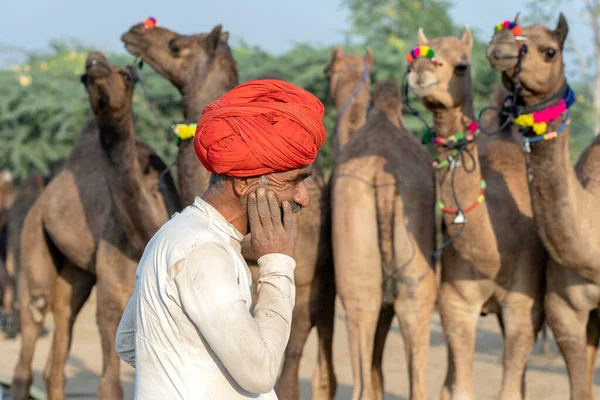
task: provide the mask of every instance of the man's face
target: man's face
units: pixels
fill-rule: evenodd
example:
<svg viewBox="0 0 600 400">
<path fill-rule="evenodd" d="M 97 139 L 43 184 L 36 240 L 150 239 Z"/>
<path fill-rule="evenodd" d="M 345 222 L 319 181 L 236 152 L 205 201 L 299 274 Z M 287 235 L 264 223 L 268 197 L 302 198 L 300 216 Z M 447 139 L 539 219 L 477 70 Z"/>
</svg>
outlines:
<svg viewBox="0 0 600 400">
<path fill-rule="evenodd" d="M 292 207 L 292 211 L 296 213 L 302 210 L 302 208 L 310 206 L 310 197 L 304 180 L 311 176 L 311 165 L 289 171 L 273 173 L 268 175 L 266 184 L 257 183 L 249 187 L 245 194 L 245 197 L 259 188 L 262 187 L 275 193 L 280 204 L 285 201 L 288 201 Z"/>
</svg>

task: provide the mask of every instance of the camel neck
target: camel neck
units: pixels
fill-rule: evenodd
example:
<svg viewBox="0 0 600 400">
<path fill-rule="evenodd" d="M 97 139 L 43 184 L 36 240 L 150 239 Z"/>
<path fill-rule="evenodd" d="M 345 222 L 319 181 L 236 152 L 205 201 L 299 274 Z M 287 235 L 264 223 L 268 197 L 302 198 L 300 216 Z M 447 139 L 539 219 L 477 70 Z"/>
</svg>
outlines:
<svg viewBox="0 0 600 400">
<path fill-rule="evenodd" d="M 468 143 L 457 157 L 455 149 L 439 146 L 435 147 L 440 162 L 454 156 L 456 163 L 452 162 L 440 170 L 440 200 L 446 209 L 463 210 L 463 215 L 466 220 L 466 226 L 461 223 L 459 215 L 455 212 L 443 212 L 443 216 L 449 237 L 457 236 L 452 245 L 462 258 L 475 262 L 481 255 L 477 253 L 475 243 L 484 246 L 493 245 L 494 237 L 486 207 L 485 200 L 481 197 L 482 191 L 482 173 L 476 141 Z M 447 138 L 458 133 L 466 132 L 473 118 L 472 102 L 468 102 L 465 106 L 449 109 L 438 109 L 433 112 L 435 133 L 439 137 Z"/>
<path fill-rule="evenodd" d="M 196 196 L 201 196 L 208 186 L 210 174 L 201 164 L 198 160 L 193 147 L 193 140 L 189 139 L 181 142 L 179 146 L 177 160 L 177 167 L 178 181 L 181 201 L 184 207 L 191 205 L 194 201 Z M 216 76 L 204 79 L 189 87 L 182 90 L 185 120 L 190 123 L 196 123 L 200 120 L 204 107 L 210 103 L 216 100 L 232 88 L 237 85 L 237 73 L 227 77 Z"/>
<path fill-rule="evenodd" d="M 237 74 L 234 76 L 223 76 L 213 73 L 197 81 L 192 85 L 185 87 L 181 90 L 183 98 L 184 113 L 184 117 L 187 122 L 197 123 L 200 119 L 202 114 L 202 110 L 209 104 L 217 99 L 237 85 Z"/>
<path fill-rule="evenodd" d="M 336 153 L 341 151 L 353 135 L 365 124 L 367 117 L 367 109 L 369 101 L 369 97 L 370 85 L 368 80 L 353 82 L 335 90 L 335 101 L 337 113 L 335 139 L 335 149 Z"/>
<path fill-rule="evenodd" d="M 106 159 L 105 176 L 110 189 L 114 212 L 130 243 L 140 257 L 146 244 L 166 220 L 167 215 L 165 210 L 149 191 L 144 182 L 144 174 L 138 158 L 134 130 L 133 115 L 130 110 L 123 118 L 116 120 L 99 119 L 98 122 L 100 141 Z"/>
<path fill-rule="evenodd" d="M 593 261 L 583 258 L 589 253 L 581 250 L 595 248 L 597 237 L 588 233 L 595 231 L 588 226 L 595 218 L 595 214 L 591 212 L 594 202 L 594 194 L 582 187 L 571 160 L 569 148 L 569 128 L 567 124 L 559 136 L 552 140 L 538 142 L 531 144 L 531 152 L 528 156 L 527 164 L 533 211 L 539 235 L 552 258 L 560 264 L 579 270 L 582 275 L 590 279 L 597 279 L 600 269 L 590 272 L 590 265 L 596 265 L 597 261 Z M 548 131 L 556 131 L 563 122 L 563 118 L 549 124 Z M 586 150 L 594 152 L 593 148 Z M 585 152 L 582 159 L 586 157 Z"/>
</svg>

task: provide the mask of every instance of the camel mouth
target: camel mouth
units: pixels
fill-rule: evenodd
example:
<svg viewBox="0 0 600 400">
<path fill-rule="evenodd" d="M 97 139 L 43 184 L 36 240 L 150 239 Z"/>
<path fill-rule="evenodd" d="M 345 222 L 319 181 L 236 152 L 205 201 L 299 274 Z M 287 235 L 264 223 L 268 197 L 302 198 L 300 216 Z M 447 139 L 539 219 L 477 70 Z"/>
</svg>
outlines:
<svg viewBox="0 0 600 400">
<path fill-rule="evenodd" d="M 486 55 L 493 69 L 497 71 L 502 72 L 515 67 L 518 62 L 519 54 L 519 50 L 514 45 L 510 44 L 490 45 L 486 51 Z"/>
<path fill-rule="evenodd" d="M 410 85 L 411 90 L 417 97 L 422 98 L 432 95 L 437 89 L 440 80 L 436 80 L 432 80 L 421 84 Z"/>
<path fill-rule="evenodd" d="M 131 54 L 135 56 L 139 56 L 140 54 L 147 46 L 144 45 L 144 42 L 138 33 L 133 31 L 129 31 L 121 36 L 121 40 L 124 44 L 127 51 Z"/>
<path fill-rule="evenodd" d="M 85 66 L 86 72 L 88 76 L 98 77 L 102 77 L 110 75 L 111 69 L 109 63 L 105 56 L 100 53 L 95 53 L 90 54 L 86 60 Z"/>
</svg>

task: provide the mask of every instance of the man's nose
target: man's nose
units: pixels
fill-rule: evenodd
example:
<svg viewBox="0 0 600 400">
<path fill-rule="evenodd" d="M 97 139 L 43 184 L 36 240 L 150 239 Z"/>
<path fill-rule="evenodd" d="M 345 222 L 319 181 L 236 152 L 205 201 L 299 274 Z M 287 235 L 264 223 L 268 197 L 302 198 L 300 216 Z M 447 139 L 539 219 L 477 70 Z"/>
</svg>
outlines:
<svg viewBox="0 0 600 400">
<path fill-rule="evenodd" d="M 309 193 L 305 183 L 303 182 L 298 185 L 293 198 L 294 201 L 299 204 L 303 207 L 307 207 L 310 205 L 311 201 Z"/>
</svg>

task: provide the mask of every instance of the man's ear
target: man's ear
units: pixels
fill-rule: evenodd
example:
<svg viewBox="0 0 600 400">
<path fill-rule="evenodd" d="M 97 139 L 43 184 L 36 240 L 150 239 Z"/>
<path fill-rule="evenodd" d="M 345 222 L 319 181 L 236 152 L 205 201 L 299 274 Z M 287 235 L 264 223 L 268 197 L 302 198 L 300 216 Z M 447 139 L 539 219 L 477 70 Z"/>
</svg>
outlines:
<svg viewBox="0 0 600 400">
<path fill-rule="evenodd" d="M 240 198 L 249 194 L 250 191 L 255 190 L 257 184 L 260 179 L 255 177 L 247 178 L 243 178 L 233 177 L 232 180 L 233 190 L 236 196 Z"/>
</svg>

